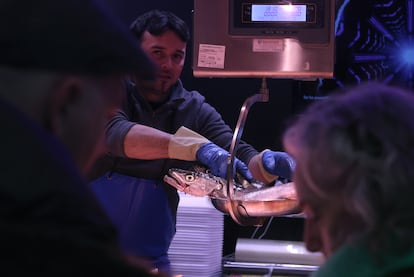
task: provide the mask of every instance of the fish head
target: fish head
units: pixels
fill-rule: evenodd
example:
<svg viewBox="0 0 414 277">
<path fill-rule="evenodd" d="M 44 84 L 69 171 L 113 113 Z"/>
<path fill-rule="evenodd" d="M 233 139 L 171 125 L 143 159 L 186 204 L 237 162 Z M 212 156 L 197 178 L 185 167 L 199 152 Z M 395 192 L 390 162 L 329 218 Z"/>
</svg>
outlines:
<svg viewBox="0 0 414 277">
<path fill-rule="evenodd" d="M 175 168 L 170 168 L 168 174 L 164 176 L 164 181 L 178 190 L 196 196 L 206 196 L 213 192 L 214 190 L 218 190 L 222 188 L 223 184 L 222 180 L 218 177 L 207 173 L 193 171 Z"/>
</svg>

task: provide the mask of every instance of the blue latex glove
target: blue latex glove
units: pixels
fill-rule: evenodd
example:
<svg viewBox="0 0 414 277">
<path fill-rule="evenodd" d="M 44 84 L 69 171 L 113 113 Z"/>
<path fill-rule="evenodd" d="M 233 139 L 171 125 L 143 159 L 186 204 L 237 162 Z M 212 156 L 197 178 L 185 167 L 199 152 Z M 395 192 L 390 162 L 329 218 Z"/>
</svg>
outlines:
<svg viewBox="0 0 414 277">
<path fill-rule="evenodd" d="M 204 164 L 210 169 L 212 174 L 223 178 L 227 178 L 228 157 L 229 153 L 227 151 L 213 143 L 209 142 L 202 145 L 198 150 L 196 154 L 197 160 Z M 235 174 L 234 169 L 248 180 L 252 180 L 253 178 L 251 173 L 245 163 L 236 158 L 235 157 L 234 162 L 233 174 Z"/>
<path fill-rule="evenodd" d="M 265 150 L 262 154 L 262 164 L 264 169 L 269 173 L 276 176 L 287 179 L 291 180 L 293 171 L 295 168 L 296 164 L 294 160 L 291 156 L 284 152 L 280 152 L 268 150 Z"/>
</svg>

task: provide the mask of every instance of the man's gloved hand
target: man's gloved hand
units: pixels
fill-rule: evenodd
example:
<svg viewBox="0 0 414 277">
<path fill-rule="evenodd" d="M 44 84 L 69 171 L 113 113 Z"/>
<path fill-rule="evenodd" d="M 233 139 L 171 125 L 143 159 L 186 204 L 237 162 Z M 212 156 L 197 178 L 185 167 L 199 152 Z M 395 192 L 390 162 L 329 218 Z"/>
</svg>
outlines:
<svg viewBox="0 0 414 277">
<path fill-rule="evenodd" d="M 213 143 L 206 138 L 195 132 L 185 127 L 180 127 L 172 137 L 169 143 L 168 152 L 169 158 L 190 161 L 198 160 L 209 168 L 214 175 L 224 178 L 227 176 L 227 172 L 228 152 Z M 243 175 L 247 180 L 251 180 L 253 178 L 251 173 L 243 162 L 235 158 L 234 163 L 234 169 L 239 173 Z"/>
<path fill-rule="evenodd" d="M 259 162 L 259 167 L 263 176 L 270 182 L 275 180 L 278 177 L 287 179 L 291 180 L 293 171 L 295 168 L 296 164 L 293 158 L 286 153 L 282 152 L 272 151 L 267 149 L 258 154 L 260 155 L 261 165 Z"/>
<path fill-rule="evenodd" d="M 228 158 L 229 152 L 211 142 L 202 145 L 199 149 L 196 154 L 197 160 L 204 164 L 210 169 L 212 174 L 223 178 L 227 178 Z M 246 164 L 239 160 L 240 159 L 234 158 L 234 169 L 248 180 L 254 179 Z"/>
<path fill-rule="evenodd" d="M 210 143 L 208 139 L 193 131 L 183 126 L 181 126 L 171 138 L 169 142 L 168 149 L 168 155 L 170 159 L 176 159 L 188 161 L 193 161 L 197 160 L 196 155 L 197 151 L 203 144 Z"/>
</svg>

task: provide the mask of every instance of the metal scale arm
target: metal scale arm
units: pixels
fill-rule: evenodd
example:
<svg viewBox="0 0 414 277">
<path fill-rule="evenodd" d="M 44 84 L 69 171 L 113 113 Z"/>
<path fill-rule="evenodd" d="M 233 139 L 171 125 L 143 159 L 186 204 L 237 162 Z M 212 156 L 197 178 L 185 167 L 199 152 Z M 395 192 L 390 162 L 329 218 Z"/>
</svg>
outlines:
<svg viewBox="0 0 414 277">
<path fill-rule="evenodd" d="M 233 201 L 234 191 L 234 174 L 233 169 L 236 150 L 243 132 L 244 127 L 249 110 L 252 105 L 257 102 L 269 102 L 269 91 L 267 87 L 266 78 L 262 78 L 262 80 L 260 92 L 247 98 L 244 102 L 240 112 L 239 116 L 233 136 L 232 141 L 229 152 L 227 172 L 227 194 L 229 199 L 226 203 L 227 207 L 227 211 L 236 222 L 243 225 L 261 225 L 265 218 L 245 217 L 239 213 L 239 209 L 244 207 L 237 201 Z"/>
</svg>

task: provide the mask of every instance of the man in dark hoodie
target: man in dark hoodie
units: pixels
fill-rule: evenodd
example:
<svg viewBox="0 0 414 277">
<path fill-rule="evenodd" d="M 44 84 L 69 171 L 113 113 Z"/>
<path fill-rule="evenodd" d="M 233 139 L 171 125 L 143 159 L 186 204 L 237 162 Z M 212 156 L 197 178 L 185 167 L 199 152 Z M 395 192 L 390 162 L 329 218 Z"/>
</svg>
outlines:
<svg viewBox="0 0 414 277">
<path fill-rule="evenodd" d="M 200 147 L 196 147 L 195 155 L 199 161 L 209 167 L 213 174 L 222 177 L 226 177 L 228 154 L 234 131 L 224 121 L 219 113 L 205 99 L 199 91 L 190 91 L 185 88 L 180 79 L 186 56 L 187 43 L 191 40 L 188 25 L 173 13 L 167 11 L 151 10 L 137 17 L 129 28 L 136 38 L 136 42 L 158 67 L 159 71 L 154 81 L 148 82 L 138 75 L 134 75 L 126 81 L 126 95 L 122 110 L 111 118 L 106 133 L 110 151 L 106 157 L 110 170 L 91 183 L 93 189 L 120 232 L 121 245 L 126 252 L 146 257 L 159 269 L 168 272 L 170 268 L 168 249 L 175 233 L 176 216 L 179 197 L 175 188 L 163 182 L 163 177 L 171 167 L 181 168 L 192 167 L 187 161 L 194 161 L 194 156 L 181 147 L 183 143 L 175 137 L 187 136 L 200 141 Z M 289 179 L 294 165 L 293 159 L 283 152 L 266 149 L 260 152 L 242 140 L 236 151 L 236 166 L 239 171 L 242 167 L 256 179 L 270 184 L 279 177 Z M 169 157 L 156 157 L 148 155 L 142 159 L 142 125 L 150 126 L 162 131 L 175 134 L 169 152 Z M 154 142 L 150 136 L 146 142 Z"/>
</svg>

